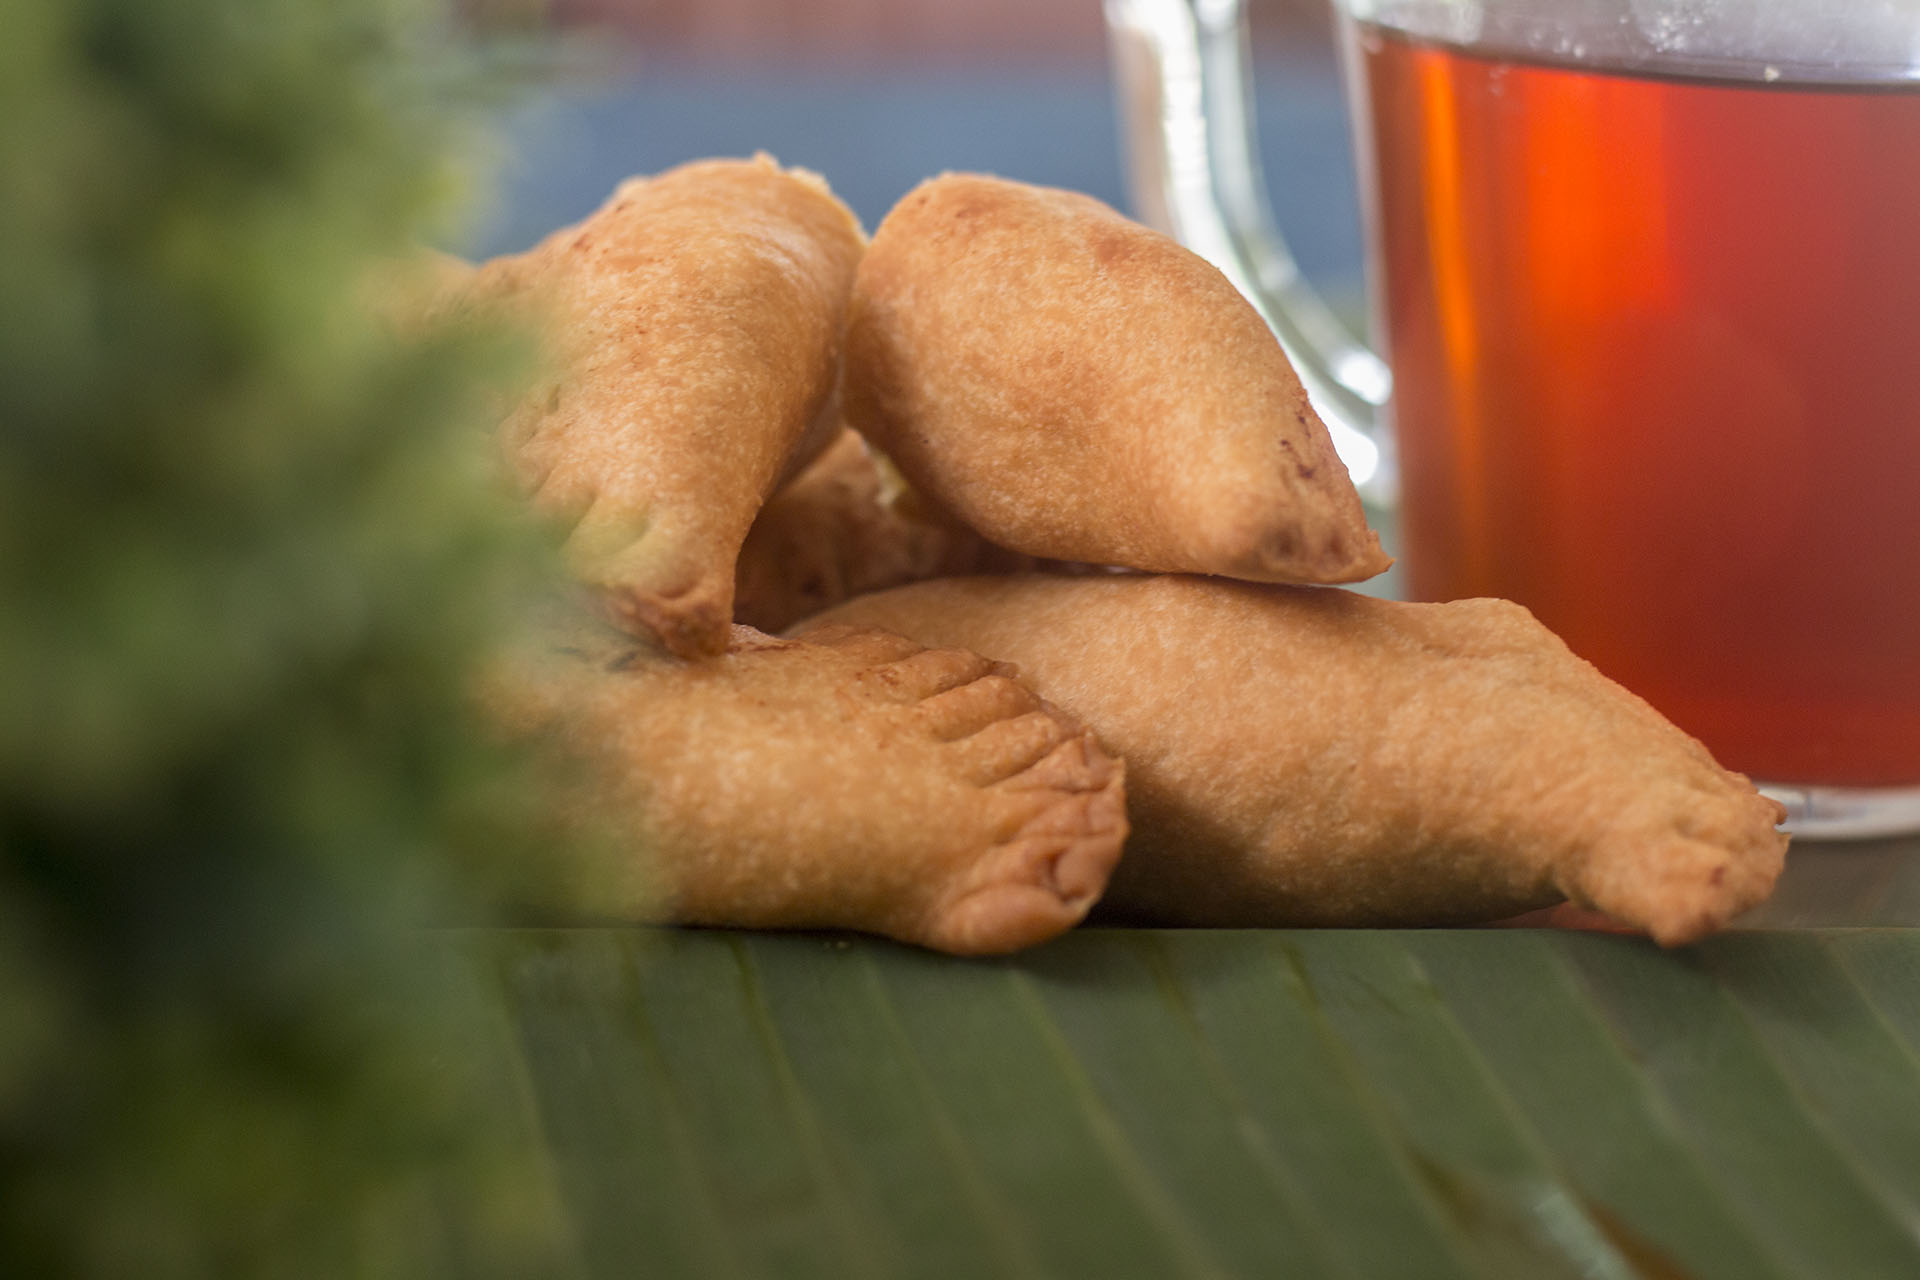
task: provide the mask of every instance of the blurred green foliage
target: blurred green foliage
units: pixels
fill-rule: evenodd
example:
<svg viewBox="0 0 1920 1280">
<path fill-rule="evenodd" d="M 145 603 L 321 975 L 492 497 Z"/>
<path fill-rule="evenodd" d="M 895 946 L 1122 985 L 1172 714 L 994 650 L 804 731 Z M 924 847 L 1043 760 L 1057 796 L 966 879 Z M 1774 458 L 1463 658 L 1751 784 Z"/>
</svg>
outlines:
<svg viewBox="0 0 1920 1280">
<path fill-rule="evenodd" d="M 420 242 L 452 232 L 471 155 L 447 30 L 411 0 L 9 0 L 0 10 L 0 1274 L 24 1276 L 338 1276 L 539 1271 L 546 1243 L 485 1076 L 456 1047 L 470 1030 L 444 975 L 422 961 L 416 925 L 484 920 L 498 867 L 518 861 L 515 771 L 471 721 L 467 690 L 475 655 L 529 592 L 539 561 L 495 490 L 480 373 L 516 367 L 516 344 L 467 322 L 383 323 L 369 299 L 405 293 L 404 259 Z M 464 1204 L 464 1242 L 429 1208 Z"/>
</svg>

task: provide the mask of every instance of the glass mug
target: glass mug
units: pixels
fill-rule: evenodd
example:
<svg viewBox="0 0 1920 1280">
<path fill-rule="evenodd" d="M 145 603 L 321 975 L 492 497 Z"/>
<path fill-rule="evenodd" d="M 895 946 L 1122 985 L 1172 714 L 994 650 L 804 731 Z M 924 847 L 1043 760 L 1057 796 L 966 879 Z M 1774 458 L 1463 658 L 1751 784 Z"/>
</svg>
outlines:
<svg viewBox="0 0 1920 1280">
<path fill-rule="evenodd" d="M 1374 333 L 1392 368 L 1349 336 L 1302 278 L 1272 221 L 1250 121 L 1247 26 L 1242 0 L 1106 0 L 1138 212 L 1220 266 L 1264 314 L 1293 358 L 1365 497 L 1398 508 L 1408 595 L 1420 600 L 1495 595 L 1523 602 L 1577 652 L 1645 698 L 1789 807 L 1795 833 L 1818 838 L 1920 831 L 1920 0 L 1336 0 L 1360 173 Z"/>
</svg>

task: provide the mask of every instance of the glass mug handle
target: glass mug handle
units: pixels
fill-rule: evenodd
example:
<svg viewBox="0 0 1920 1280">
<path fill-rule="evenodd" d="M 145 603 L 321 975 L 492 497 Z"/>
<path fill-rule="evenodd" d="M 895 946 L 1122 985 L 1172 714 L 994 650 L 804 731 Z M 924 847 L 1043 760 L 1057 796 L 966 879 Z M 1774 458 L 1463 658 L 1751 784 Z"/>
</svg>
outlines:
<svg viewBox="0 0 1920 1280">
<path fill-rule="evenodd" d="M 1244 0 L 1103 0 L 1119 99 L 1125 158 L 1137 211 L 1145 222 L 1169 234 L 1216 265 L 1263 316 L 1296 368 L 1363 497 L 1375 505 L 1392 505 L 1398 480 L 1380 414 L 1392 387 L 1387 364 L 1348 331 L 1305 278 L 1275 224 L 1257 149 L 1251 99 L 1250 51 Z"/>
</svg>

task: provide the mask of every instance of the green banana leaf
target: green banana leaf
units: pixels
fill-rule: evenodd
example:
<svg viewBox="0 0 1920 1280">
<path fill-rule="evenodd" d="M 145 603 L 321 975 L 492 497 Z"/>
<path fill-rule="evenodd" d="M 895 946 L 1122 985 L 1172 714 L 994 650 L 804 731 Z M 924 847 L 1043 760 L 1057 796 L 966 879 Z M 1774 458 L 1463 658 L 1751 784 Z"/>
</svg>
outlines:
<svg viewBox="0 0 1920 1280">
<path fill-rule="evenodd" d="M 1920 1277 L 1920 929 L 1884 926 L 1915 905 L 1920 865 L 1913 842 L 1801 858 L 1771 917 L 1684 951 L 1664 952 L 1637 938 L 1556 931 L 1171 931 L 1086 929 L 1007 961 L 960 961 L 849 937 L 605 928 L 443 934 L 434 943 L 488 1022 L 469 1050 L 488 1059 L 542 1169 L 554 1269 L 577 1276 L 1708 1277 Z M 1829 927 L 1835 914 L 1883 927 Z"/>
</svg>

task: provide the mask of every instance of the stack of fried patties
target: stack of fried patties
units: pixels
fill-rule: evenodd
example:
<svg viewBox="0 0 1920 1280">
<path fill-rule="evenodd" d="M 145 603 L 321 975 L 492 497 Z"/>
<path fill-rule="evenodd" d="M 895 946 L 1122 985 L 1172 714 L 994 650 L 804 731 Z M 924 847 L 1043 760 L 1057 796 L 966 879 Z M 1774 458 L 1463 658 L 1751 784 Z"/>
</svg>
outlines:
<svg viewBox="0 0 1920 1280">
<path fill-rule="evenodd" d="M 936 177 L 902 199 L 869 243 L 820 178 L 761 158 L 703 162 L 623 185 L 601 211 L 523 255 L 483 265 L 463 295 L 536 318 L 550 337 L 555 371 L 503 424 L 504 453 L 533 504 L 565 522 L 567 565 L 593 603 L 514 666 L 495 696 L 514 731 L 562 746 L 586 767 L 563 803 L 612 817 L 636 870 L 597 905 L 599 915 L 713 925 L 857 929 L 961 954 L 1007 952 L 1054 936 L 1087 916 L 1184 925 L 1410 925 L 1489 921 L 1570 900 L 1673 944 L 1700 937 L 1766 896 L 1783 862 L 1779 807 L 1505 601 L 1399 604 L 1338 589 L 1388 566 L 1326 431 L 1262 319 L 1218 271 L 1177 244 L 1080 195 L 971 174 Z"/>
</svg>

